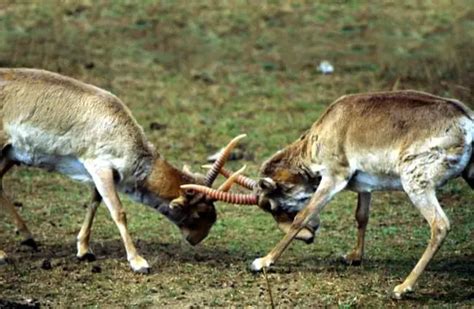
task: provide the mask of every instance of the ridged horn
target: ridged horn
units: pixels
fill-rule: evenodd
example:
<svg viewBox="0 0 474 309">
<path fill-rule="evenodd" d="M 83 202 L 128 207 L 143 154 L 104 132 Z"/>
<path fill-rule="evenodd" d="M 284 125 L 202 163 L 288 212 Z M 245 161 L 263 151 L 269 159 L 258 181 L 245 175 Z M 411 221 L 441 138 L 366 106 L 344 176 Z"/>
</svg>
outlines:
<svg viewBox="0 0 474 309">
<path fill-rule="evenodd" d="M 254 180 L 246 176 L 242 175 L 238 175 L 235 179 L 235 183 L 236 183 L 243 187 L 247 189 L 252 190 L 257 186 L 257 181 Z M 232 175 L 232 171 L 229 170 L 223 167 L 222 167 L 219 172 L 222 175 L 227 178 L 228 178 Z M 201 167 L 209 169 L 213 166 L 211 165 L 204 165 Z"/>
<path fill-rule="evenodd" d="M 226 147 L 224 148 L 219 157 L 214 163 L 211 168 L 208 172 L 205 178 L 205 184 L 207 187 L 211 187 L 214 181 L 219 173 L 219 171 L 224 165 L 227 160 L 233 149 L 242 138 L 246 137 L 246 134 L 241 134 L 230 141 Z"/>
<path fill-rule="evenodd" d="M 231 175 L 229 175 L 224 183 L 217 189 L 218 191 L 227 192 L 231 189 L 232 185 L 236 182 L 236 178 L 246 169 L 246 165 L 244 165 L 241 169 L 235 172 Z"/>
<path fill-rule="evenodd" d="M 208 197 L 212 199 L 222 201 L 228 203 L 243 205 L 258 205 L 258 196 L 254 194 L 240 194 L 228 192 L 224 192 L 220 191 L 204 186 L 192 184 L 188 184 L 184 185 L 181 185 L 181 188 L 186 189 L 191 189 L 204 194 Z"/>
</svg>

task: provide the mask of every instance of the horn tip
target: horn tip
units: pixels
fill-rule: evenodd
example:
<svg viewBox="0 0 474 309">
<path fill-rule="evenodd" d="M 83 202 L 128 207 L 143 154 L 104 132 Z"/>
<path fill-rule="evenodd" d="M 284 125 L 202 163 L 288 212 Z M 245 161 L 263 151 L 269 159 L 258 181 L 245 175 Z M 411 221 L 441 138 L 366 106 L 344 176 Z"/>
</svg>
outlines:
<svg viewBox="0 0 474 309">
<path fill-rule="evenodd" d="M 180 188 L 185 189 L 194 189 L 199 186 L 196 185 L 194 184 L 183 184 L 185 185 L 181 185 Z"/>
<path fill-rule="evenodd" d="M 241 171 L 243 172 L 247 167 L 247 166 L 245 163 L 240 170 Z"/>
<path fill-rule="evenodd" d="M 241 134 L 234 138 L 234 140 L 239 140 L 244 138 L 248 135 L 244 133 L 245 134 Z"/>
</svg>

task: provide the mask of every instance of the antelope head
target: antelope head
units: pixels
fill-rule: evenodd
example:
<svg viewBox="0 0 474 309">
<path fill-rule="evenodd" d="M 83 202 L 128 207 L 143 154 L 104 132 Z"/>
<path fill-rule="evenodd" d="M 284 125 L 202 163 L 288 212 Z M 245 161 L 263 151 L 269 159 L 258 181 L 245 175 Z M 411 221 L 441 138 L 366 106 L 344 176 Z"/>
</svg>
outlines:
<svg viewBox="0 0 474 309">
<path fill-rule="evenodd" d="M 227 145 L 206 175 L 195 174 L 190 171 L 189 167 L 185 166 L 181 172 L 179 179 L 175 181 L 171 178 L 179 173 L 172 172 L 168 173 L 162 173 L 165 168 L 173 168 L 168 165 L 155 169 L 160 171 L 159 177 L 166 175 L 166 182 L 160 181 L 154 182 L 161 184 L 165 183 L 169 185 L 169 190 L 160 189 L 161 192 L 166 191 L 170 192 L 170 196 L 174 196 L 168 204 L 164 203 L 159 203 L 158 210 L 174 223 L 178 226 L 183 236 L 191 245 L 195 245 L 202 241 L 208 234 L 216 220 L 216 213 L 214 205 L 214 200 L 207 198 L 205 194 L 200 193 L 194 190 L 183 188 L 174 185 L 174 183 L 183 181 L 198 184 L 206 188 L 210 188 L 217 177 L 219 171 L 225 163 L 233 149 L 237 144 L 245 135 L 240 135 L 235 138 Z M 175 188 L 179 188 L 179 192 L 175 192 L 171 193 Z M 158 161 L 154 164 L 160 164 Z"/>
<path fill-rule="evenodd" d="M 278 152 L 263 164 L 261 170 L 261 178 L 258 182 L 256 191 L 259 196 L 259 207 L 272 214 L 278 225 L 281 230 L 286 233 L 298 212 L 306 206 L 319 185 L 320 178 L 315 175 L 307 168 L 303 165 L 292 162 L 291 147 Z M 315 233 L 319 227 L 319 218 L 313 218 L 298 234 L 296 238 L 307 243 L 313 242 Z"/>
<path fill-rule="evenodd" d="M 221 167 L 219 172 L 228 179 L 220 188 L 216 190 L 209 187 L 192 184 L 181 186 L 183 188 L 204 194 L 210 199 L 241 205 L 255 205 L 272 215 L 281 231 L 287 233 L 297 213 L 306 206 L 315 190 L 316 191 L 320 178 L 312 174 L 310 170 L 291 161 L 292 148 L 287 148 L 277 153 L 263 164 L 261 170 L 261 178 L 257 181 L 241 175 L 243 169 L 235 173 Z M 313 242 L 315 233 L 319 227 L 319 218 L 315 218 L 308 223 L 298 234 L 296 238 L 309 244 Z M 251 193 L 247 194 L 228 192 L 232 183 L 236 183 L 243 187 L 252 191 Z"/>
</svg>

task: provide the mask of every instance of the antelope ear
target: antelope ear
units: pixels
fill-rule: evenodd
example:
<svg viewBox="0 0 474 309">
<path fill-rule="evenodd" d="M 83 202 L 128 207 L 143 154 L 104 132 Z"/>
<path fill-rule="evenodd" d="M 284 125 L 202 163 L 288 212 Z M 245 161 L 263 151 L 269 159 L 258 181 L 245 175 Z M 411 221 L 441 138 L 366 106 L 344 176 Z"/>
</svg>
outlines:
<svg viewBox="0 0 474 309">
<path fill-rule="evenodd" d="M 193 174 L 193 175 L 195 178 L 196 183 L 199 184 L 204 184 L 205 182 L 205 175 L 202 174 L 198 172 L 194 173 Z"/>
<path fill-rule="evenodd" d="M 277 186 L 275 182 L 270 178 L 266 177 L 259 180 L 257 185 L 261 190 L 262 192 L 266 193 L 270 193 L 276 190 Z"/>
<path fill-rule="evenodd" d="M 205 175 L 202 174 L 197 172 L 195 173 L 191 171 L 191 167 L 187 164 L 184 164 L 182 170 L 184 173 L 193 178 L 196 183 L 200 184 L 204 184 L 205 179 Z"/>
<path fill-rule="evenodd" d="M 179 196 L 171 201 L 169 205 L 171 209 L 179 208 L 183 208 L 185 205 L 185 204 L 187 201 L 186 197 L 182 196 Z"/>
</svg>

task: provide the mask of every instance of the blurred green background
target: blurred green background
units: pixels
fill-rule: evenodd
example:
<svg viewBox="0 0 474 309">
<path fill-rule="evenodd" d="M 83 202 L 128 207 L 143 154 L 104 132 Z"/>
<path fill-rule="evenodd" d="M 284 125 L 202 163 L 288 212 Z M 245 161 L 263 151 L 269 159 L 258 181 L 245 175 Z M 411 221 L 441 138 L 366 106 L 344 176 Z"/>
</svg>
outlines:
<svg viewBox="0 0 474 309">
<path fill-rule="evenodd" d="M 270 155 L 294 140 L 313 123 L 328 104 L 344 94 L 369 91 L 412 88 L 459 99 L 473 108 L 474 56 L 474 6 L 471 0 L 447 1 L 81 1 L 2 1 L 0 5 L 0 67 L 34 67 L 58 72 L 104 88 L 118 95 L 130 108 L 150 139 L 167 159 L 179 166 L 187 162 L 198 172 L 205 159 L 238 133 L 249 134 L 242 146 L 243 159 L 229 164 L 234 169 L 246 163 L 248 175 L 257 176 L 259 164 Z M 58 306 L 127 306 L 150 307 L 162 305 L 180 307 L 221 306 L 266 306 L 270 305 L 264 278 L 247 272 L 247 266 L 253 259 L 269 250 L 282 236 L 269 216 L 256 209 L 218 204 L 219 218 L 208 239 L 194 249 L 182 241 L 176 228 L 152 210 L 123 198 L 129 217 L 129 227 L 140 251 L 152 264 L 153 272 L 150 276 L 137 276 L 129 271 L 119 234 L 105 208 L 101 208 L 94 226 L 92 247 L 100 259 L 91 264 L 75 262 L 75 239 L 84 215 L 83 204 L 88 200 L 88 189 L 59 175 L 24 168 L 17 169 L 6 178 L 6 189 L 15 201 L 24 204 L 20 211 L 42 247 L 40 252 L 33 253 L 19 246 L 10 219 L 0 213 L 0 245 L 16 262 L 0 269 L 0 301 Z M 439 198 L 454 227 L 440 251 L 421 278 L 415 294 L 401 303 L 391 301 L 388 294 L 409 272 L 421 255 L 429 237 L 429 227 L 401 193 L 375 193 L 367 239 L 366 262 L 360 267 L 345 267 L 337 259 L 355 243 L 355 193 L 340 194 L 322 213 L 322 228 L 315 245 L 292 244 L 269 275 L 276 304 L 284 306 L 423 306 L 474 306 L 473 229 L 472 192 L 464 182 L 455 179 L 440 191 Z M 334 67 L 334 74 L 324 75 L 317 69 L 321 61 L 329 61 Z M 52 270 L 43 270 L 40 266 L 45 259 L 52 261 Z M 92 267 L 101 267 L 101 273 L 91 272 Z"/>
</svg>

